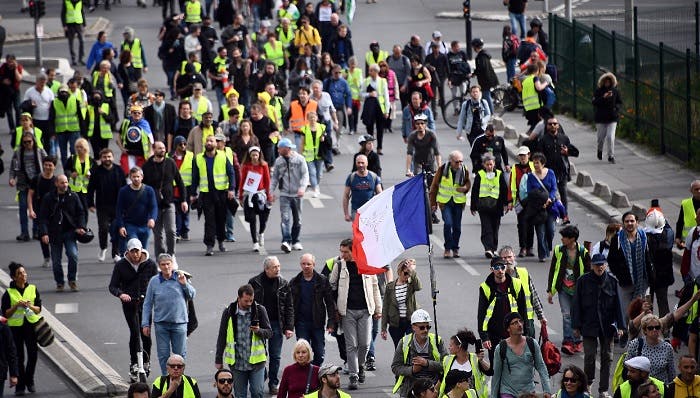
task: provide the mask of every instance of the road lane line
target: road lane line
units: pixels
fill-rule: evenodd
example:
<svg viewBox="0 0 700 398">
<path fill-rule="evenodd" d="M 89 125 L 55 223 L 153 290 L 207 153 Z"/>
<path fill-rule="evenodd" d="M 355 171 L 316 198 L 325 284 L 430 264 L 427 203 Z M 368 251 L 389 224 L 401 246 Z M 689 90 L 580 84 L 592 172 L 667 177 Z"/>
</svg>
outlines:
<svg viewBox="0 0 700 398">
<path fill-rule="evenodd" d="M 456 262 L 462 268 L 468 273 L 472 276 L 480 276 L 480 273 L 473 267 L 461 258 L 451 259 Z M 434 235 L 431 235 L 430 238 L 434 245 L 439 247 L 444 252 L 444 244 L 442 240 Z"/>
</svg>

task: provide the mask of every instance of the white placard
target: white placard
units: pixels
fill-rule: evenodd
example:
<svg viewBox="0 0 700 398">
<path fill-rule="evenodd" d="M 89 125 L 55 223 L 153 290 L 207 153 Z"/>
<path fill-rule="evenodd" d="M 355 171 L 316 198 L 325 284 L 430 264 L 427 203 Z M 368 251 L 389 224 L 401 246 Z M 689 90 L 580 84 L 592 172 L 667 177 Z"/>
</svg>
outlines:
<svg viewBox="0 0 700 398">
<path fill-rule="evenodd" d="M 253 172 L 248 170 L 244 183 L 243 190 L 247 192 L 254 193 L 258 192 L 258 187 L 262 178 L 262 174 Z"/>
</svg>

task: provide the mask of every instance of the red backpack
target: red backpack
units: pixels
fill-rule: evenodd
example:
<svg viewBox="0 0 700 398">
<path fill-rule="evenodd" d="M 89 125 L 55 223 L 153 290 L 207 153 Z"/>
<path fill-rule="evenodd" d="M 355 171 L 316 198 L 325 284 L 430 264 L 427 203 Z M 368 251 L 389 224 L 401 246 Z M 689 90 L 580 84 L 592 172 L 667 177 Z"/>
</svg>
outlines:
<svg viewBox="0 0 700 398">
<path fill-rule="evenodd" d="M 549 375 L 552 376 L 558 373 L 561 367 L 561 355 L 556 345 L 549 340 L 546 325 L 542 324 L 539 340 L 543 360 L 548 370 Z"/>
</svg>

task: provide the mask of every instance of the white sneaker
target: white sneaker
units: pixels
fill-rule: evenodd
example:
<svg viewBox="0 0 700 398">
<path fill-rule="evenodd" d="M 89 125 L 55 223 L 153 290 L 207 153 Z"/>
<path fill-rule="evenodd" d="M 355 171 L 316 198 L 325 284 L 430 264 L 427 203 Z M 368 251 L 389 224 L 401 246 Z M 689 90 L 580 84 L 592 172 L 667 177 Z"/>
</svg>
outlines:
<svg viewBox="0 0 700 398">
<path fill-rule="evenodd" d="M 292 244 L 292 249 L 295 250 L 299 251 L 303 250 L 303 247 L 301 243 L 299 242 Z"/>
<path fill-rule="evenodd" d="M 317 185 L 314 189 L 312 196 L 314 198 L 318 198 L 320 195 L 320 187 L 318 186 Z"/>
<path fill-rule="evenodd" d="M 45 258 L 42 264 L 42 267 L 45 268 L 49 268 L 51 265 L 51 259 L 49 258 Z"/>
<path fill-rule="evenodd" d="M 291 252 L 291 247 L 289 243 L 287 242 L 282 242 L 281 245 L 281 250 L 285 253 L 287 253 Z"/>
<path fill-rule="evenodd" d="M 260 244 L 256 242 L 257 243 L 254 243 L 253 247 L 253 251 L 258 252 L 260 251 Z"/>
<path fill-rule="evenodd" d="M 121 256 L 118 255 L 114 255 L 113 258 L 113 260 L 115 263 L 121 260 Z"/>
<path fill-rule="evenodd" d="M 175 255 L 173 253 L 172 258 L 172 262 L 171 260 L 172 265 L 172 269 L 174 270 L 178 270 L 179 268 L 179 266 Z"/>
<path fill-rule="evenodd" d="M 260 246 L 260 247 L 264 247 L 265 243 L 264 242 L 264 233 L 260 233 L 259 235 L 258 233 L 258 242 Z"/>
<path fill-rule="evenodd" d="M 108 249 L 100 249 L 99 252 L 98 257 L 98 261 L 100 262 L 104 262 L 107 250 Z"/>
</svg>

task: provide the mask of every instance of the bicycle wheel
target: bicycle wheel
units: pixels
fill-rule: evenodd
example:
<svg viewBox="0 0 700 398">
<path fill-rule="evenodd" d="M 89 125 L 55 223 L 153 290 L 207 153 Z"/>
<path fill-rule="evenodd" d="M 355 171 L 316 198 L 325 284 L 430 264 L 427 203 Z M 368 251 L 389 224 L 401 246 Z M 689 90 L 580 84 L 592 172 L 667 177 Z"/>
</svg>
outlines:
<svg viewBox="0 0 700 398">
<path fill-rule="evenodd" d="M 461 98 L 455 97 L 448 102 L 443 106 L 441 110 L 443 119 L 447 125 L 453 129 L 456 129 L 459 118 L 459 113 L 461 106 Z"/>
<path fill-rule="evenodd" d="M 491 93 L 491 97 L 493 102 L 494 108 L 494 112 L 501 116 L 505 113 L 504 98 L 508 95 L 502 87 L 496 87 Z"/>
</svg>

